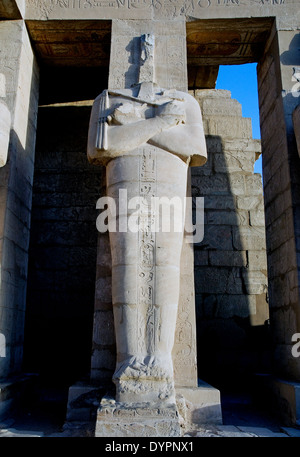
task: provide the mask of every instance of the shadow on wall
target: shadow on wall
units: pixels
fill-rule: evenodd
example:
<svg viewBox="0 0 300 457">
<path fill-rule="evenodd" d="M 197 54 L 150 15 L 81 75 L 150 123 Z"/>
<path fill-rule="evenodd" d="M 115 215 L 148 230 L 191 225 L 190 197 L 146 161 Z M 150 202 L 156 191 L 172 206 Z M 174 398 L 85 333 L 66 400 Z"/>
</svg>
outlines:
<svg viewBox="0 0 300 457">
<path fill-rule="evenodd" d="M 87 135 L 91 106 L 82 104 L 75 105 L 45 106 L 39 108 L 33 199 L 31 236 L 29 256 L 29 267 L 25 340 L 25 350 L 24 369 L 41 374 L 41 378 L 65 384 L 70 384 L 89 372 L 91 352 L 97 246 L 96 205 L 102 178 L 101 169 L 88 164 L 86 153 Z"/>
<path fill-rule="evenodd" d="M 20 375 L 22 368 L 24 336 L 24 322 L 25 318 L 28 254 L 30 231 L 31 208 L 35 136 L 36 132 L 35 127 L 38 98 L 38 71 L 35 60 L 29 62 L 26 68 L 26 72 L 14 67 L 17 61 L 10 62 L 3 70 L 4 74 L 13 72 L 16 79 L 6 77 L 7 89 L 2 95 L 6 95 L 5 100 L 11 112 L 15 109 L 15 114 L 10 132 L 8 155 L 6 165 L 0 168 L 0 334 L 5 340 L 5 347 L 0 358 L 0 379 Z M 21 98 L 21 88 L 29 96 Z"/>
<path fill-rule="evenodd" d="M 219 115 L 227 107 L 227 113 L 232 113 L 231 104 L 236 101 L 229 98 L 227 91 L 219 91 L 226 95 L 221 101 L 220 110 L 217 116 L 211 114 L 210 107 L 218 105 L 219 101 L 215 98 L 205 103 L 204 91 L 196 91 L 196 98 L 200 99 L 205 128 L 208 153 L 208 162 L 202 167 L 192 168 L 192 197 L 204 197 L 205 219 L 203 242 L 194 245 L 195 284 L 196 302 L 198 377 L 223 391 L 230 390 L 238 391 L 247 389 L 251 384 L 255 373 L 265 373 L 270 371 L 269 348 L 270 350 L 267 293 L 267 276 L 263 198 L 261 176 L 253 173 L 258 145 L 257 140 L 252 140 L 251 133 L 246 139 L 244 134 L 239 136 L 239 123 L 248 121 L 236 115 L 223 117 Z M 214 98 L 219 92 L 214 90 Z M 222 126 L 225 118 L 227 125 Z"/>
<path fill-rule="evenodd" d="M 96 202 L 99 197 L 99 190 L 102 184 L 102 168 L 89 165 L 86 153 L 88 127 L 92 103 L 102 87 L 107 87 L 108 69 L 95 67 L 91 68 L 49 67 L 41 66 L 39 103 L 33 196 L 27 296 L 24 354 L 23 370 L 40 374 L 41 380 L 54 385 L 69 385 L 89 373 L 90 369 L 97 251 Z"/>
</svg>

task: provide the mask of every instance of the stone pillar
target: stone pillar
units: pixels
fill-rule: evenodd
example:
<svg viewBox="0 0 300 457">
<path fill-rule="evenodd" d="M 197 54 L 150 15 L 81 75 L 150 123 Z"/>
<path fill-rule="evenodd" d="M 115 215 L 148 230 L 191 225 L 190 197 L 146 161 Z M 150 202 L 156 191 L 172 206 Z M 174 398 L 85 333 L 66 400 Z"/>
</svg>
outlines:
<svg viewBox="0 0 300 457">
<path fill-rule="evenodd" d="M 151 80 L 163 87 L 187 91 L 185 28 L 185 22 L 180 18 L 179 20 L 165 21 L 113 21 L 109 87 L 122 89 L 138 83 L 141 77 Z M 219 392 L 215 390 L 207 402 L 207 392 L 211 386 L 204 385 L 202 389 L 198 389 L 196 345 L 193 268 L 193 245 L 189 243 L 184 243 L 181 260 L 180 296 L 177 325 L 173 354 L 173 358 L 176 392 L 179 403 L 188 401 L 189 419 L 191 419 L 195 410 L 203 408 L 204 414 L 200 414 L 198 419 L 203 422 L 221 422 L 221 416 Z M 145 419 L 136 412 L 134 407 L 125 412 L 114 403 L 110 405 L 103 401 L 99 410 L 96 433 L 99 437 L 109 434 L 123 433 L 128 434 L 134 433 L 135 423 Z M 151 427 L 147 431 L 148 436 L 157 436 L 161 433 L 169 436 L 181 434 L 178 428 L 178 419 L 170 404 L 164 414 L 157 416 L 157 410 L 148 413 L 154 414 Z M 152 34 L 155 38 L 155 64 L 152 70 L 146 69 L 140 66 L 140 37 L 145 34 Z M 98 363 L 103 366 L 102 356 L 105 357 L 104 348 L 100 350 L 94 346 L 98 353 Z M 111 312 L 106 308 L 105 313 L 111 322 L 112 316 Z M 131 425 L 127 424 L 126 415 L 132 416 Z M 107 320 L 101 322 L 98 320 L 102 330 Z M 94 328 L 94 335 L 100 335 L 99 329 Z M 120 418 L 122 425 L 116 424 L 116 417 Z M 103 248 L 104 237 L 100 235 L 101 244 Z M 151 75 L 144 75 L 143 71 L 150 71 Z M 171 424 L 169 428 L 165 429 L 167 421 Z M 110 351 L 108 360 L 112 360 Z M 215 410 L 212 415 L 210 407 Z M 92 369 L 96 373 L 94 363 Z M 102 369 L 97 374 L 101 376 Z M 209 413 L 205 413 L 205 407 Z M 161 405 L 162 409 L 166 406 Z"/>
<path fill-rule="evenodd" d="M 130 85 L 138 82 L 140 76 L 139 71 L 140 57 L 139 38 L 142 34 L 149 33 L 155 34 L 156 40 L 156 62 L 154 74 L 148 76 L 154 78 L 162 87 L 175 88 L 186 91 L 187 85 L 186 53 L 185 46 L 185 22 L 181 20 L 165 22 L 156 21 L 113 21 L 112 34 L 111 63 L 109 81 L 109 88 L 115 88 L 130 87 Z M 106 384 L 110 380 L 115 364 L 115 349 L 112 310 L 109 304 L 111 300 L 110 291 L 111 287 L 110 254 L 107 234 L 99 234 L 95 305 L 93 351 L 92 356 L 91 379 Z M 188 308 L 188 317 L 184 314 L 184 325 L 192 328 L 193 332 L 187 332 L 191 339 L 182 343 L 177 335 L 175 339 L 174 357 L 175 383 L 184 386 L 197 387 L 195 324 L 193 267 L 193 248 L 191 244 L 185 243 L 182 258 L 183 263 L 180 292 L 179 317 L 183 319 L 183 307 L 185 313 Z M 190 350 L 188 356 L 181 346 L 188 345 Z M 128 61 L 132 62 L 128 69 Z M 190 370 L 187 377 L 186 369 Z"/>
<path fill-rule="evenodd" d="M 5 103 L 11 113 L 10 139 L 6 166 L 0 167 L 0 257 L 1 261 L 0 308 L 0 334 L 4 335 L 5 341 L 5 357 L 0 357 L 0 379 L 10 379 L 14 376 L 20 374 L 22 363 L 27 273 L 30 220 L 34 159 L 36 122 L 38 95 L 38 70 L 27 33 L 25 23 L 21 21 L 0 21 L 0 46 L 1 50 L 0 59 L 0 82 L 1 100 Z M 6 409 L 7 401 L 0 404 L 0 413 Z"/>
<path fill-rule="evenodd" d="M 299 423 L 299 403 L 296 399 L 300 388 L 300 358 L 292 356 L 293 334 L 300 332 L 299 273 L 299 227 L 300 222 L 299 203 L 300 166 L 291 114 L 299 103 L 299 90 L 295 76 L 295 66 L 299 60 L 299 32 L 289 30 L 273 32 L 267 45 L 265 53 L 258 66 L 258 79 L 262 148 L 266 226 L 266 238 L 268 254 L 269 297 L 270 309 L 270 321 L 273 343 L 273 372 L 279 378 L 274 381 L 273 387 L 280 401 L 280 408 L 287 422 Z"/>
</svg>

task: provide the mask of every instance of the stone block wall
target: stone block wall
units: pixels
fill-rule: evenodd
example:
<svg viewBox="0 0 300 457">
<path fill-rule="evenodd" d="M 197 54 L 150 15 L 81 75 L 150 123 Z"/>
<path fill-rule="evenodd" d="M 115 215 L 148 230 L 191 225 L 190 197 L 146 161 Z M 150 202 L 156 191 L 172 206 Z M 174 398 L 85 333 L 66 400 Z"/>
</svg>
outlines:
<svg viewBox="0 0 300 457">
<path fill-rule="evenodd" d="M 198 351 L 198 371 L 199 377 L 218 386 L 247 375 L 268 367 L 267 349 L 268 339 L 268 292 L 264 210 L 261 174 L 254 174 L 254 164 L 260 153 L 260 141 L 252 139 L 251 119 L 242 117 L 241 105 L 231 97 L 230 92 L 221 90 L 197 90 L 193 93 L 201 107 L 206 137 L 208 153 L 208 161 L 204 166 L 192 169 L 192 197 L 204 197 L 204 240 L 194 245 L 195 267 L 195 281 Z"/>
<path fill-rule="evenodd" d="M 31 237 L 30 241 L 28 286 L 25 337 L 24 366 L 27 371 L 40 373 L 43 380 L 50 380 L 68 384 L 76 381 L 89 372 L 92 336 L 92 321 L 94 300 L 97 234 L 96 223 L 97 212 L 96 207 L 101 181 L 101 168 L 89 164 L 86 155 L 87 133 L 91 107 L 91 102 L 72 102 L 42 105 L 39 109 L 33 196 Z"/>
<path fill-rule="evenodd" d="M 11 113 L 12 122 L 7 164 L 0 169 L 0 260 L 1 275 L 0 280 L 0 333 L 5 336 L 6 350 L 6 357 L 0 357 L 0 379 L 20 373 L 22 365 L 27 279 L 28 252 L 30 231 L 32 190 L 34 163 L 35 139 L 39 81 L 39 71 L 31 47 L 24 21 L 0 21 L 0 30 L 1 99 L 5 102 Z"/>
</svg>

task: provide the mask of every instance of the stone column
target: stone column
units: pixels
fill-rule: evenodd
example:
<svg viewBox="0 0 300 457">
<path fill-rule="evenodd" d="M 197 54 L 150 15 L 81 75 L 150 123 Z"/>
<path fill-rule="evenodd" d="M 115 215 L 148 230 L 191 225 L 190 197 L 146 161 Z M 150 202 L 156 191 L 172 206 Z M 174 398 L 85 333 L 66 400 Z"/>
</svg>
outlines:
<svg viewBox="0 0 300 457">
<path fill-rule="evenodd" d="M 0 59 L 0 94 L 1 100 L 7 107 L 11 116 L 10 135 L 7 162 L 0 170 L 0 261 L 1 265 L 0 304 L 0 334 L 4 335 L 5 341 L 5 357 L 0 356 L 0 379 L 9 379 L 12 383 L 12 378 L 20 374 L 22 365 L 27 274 L 27 268 L 32 190 L 38 93 L 38 70 L 24 22 L 20 21 L 0 21 L 0 46 L 1 50 Z M 7 401 L 0 404 L 0 413 L 6 409 Z"/>
<path fill-rule="evenodd" d="M 299 102 L 299 89 L 295 76 L 297 61 L 299 64 L 299 33 L 295 31 L 274 31 L 267 45 L 265 54 L 258 66 L 258 79 L 262 148 L 266 226 L 266 237 L 268 256 L 268 267 L 270 316 L 273 344 L 273 371 L 277 377 L 272 384 L 286 421 L 290 423 L 299 423 L 299 403 L 300 359 L 293 356 L 293 335 L 300 333 L 299 274 L 299 226 L 300 222 L 299 203 L 300 165 L 293 125 L 292 114 Z"/>
<path fill-rule="evenodd" d="M 129 87 L 139 81 L 140 76 L 140 36 L 147 33 L 155 34 L 156 44 L 155 69 L 147 77 L 152 78 L 163 87 L 187 90 L 186 46 L 185 41 L 185 20 L 155 21 L 122 21 L 114 20 L 112 27 L 112 38 L 109 81 L 109 88 L 120 88 Z M 91 379 L 105 384 L 111 377 L 115 361 L 115 354 L 114 337 L 112 321 L 112 310 L 108 305 L 110 290 L 110 258 L 107 234 L 99 234 L 98 259 L 98 271 L 96 283 L 95 317 Z M 181 280 L 179 309 L 178 313 L 181 330 L 183 326 L 193 330 L 185 332 L 188 340 L 182 341 L 177 332 L 175 339 L 174 356 L 175 384 L 179 386 L 197 387 L 196 347 L 194 286 L 193 273 L 193 245 L 185 242 L 182 254 Z M 105 332 L 105 341 L 101 335 L 101 327 Z M 184 349 L 189 346 L 189 353 Z"/>
<path fill-rule="evenodd" d="M 185 21 L 180 20 L 166 21 L 113 21 L 109 87 L 112 89 L 129 87 L 143 79 L 151 81 L 169 89 L 187 90 L 185 30 Z M 180 251 L 176 254 L 176 247 L 168 255 L 177 257 L 177 268 L 180 257 L 182 276 L 179 283 L 180 297 L 177 314 L 175 307 L 170 316 L 174 322 L 170 327 L 175 327 L 175 315 L 179 316 L 175 338 L 173 358 L 176 392 L 183 401 L 189 396 L 191 408 L 205 405 L 205 398 L 199 397 L 197 376 L 196 341 L 193 271 L 193 244 L 183 243 L 183 249 L 180 256 Z M 162 398 L 164 395 L 160 388 L 154 392 L 143 385 L 144 394 L 130 393 L 127 388 L 122 394 L 122 379 L 117 380 L 117 400 L 132 402 L 131 407 L 125 413 L 124 406 L 120 409 L 114 402 L 112 407 L 103 400 L 99 409 L 96 432 L 97 436 L 126 436 L 122 433 L 134 433 L 136 423 L 145 424 L 150 421 L 149 427 L 144 427 L 143 432 L 149 436 L 171 436 L 180 434 L 174 398 L 171 404 L 161 404 L 162 413 L 157 416 L 158 411 L 153 404 L 153 411 L 143 414 L 137 413 L 135 401 L 154 401 L 157 394 Z M 155 65 L 143 67 L 140 60 L 140 37 L 145 34 L 155 36 Z M 133 335 L 132 342 L 118 339 L 121 335 L 116 335 L 119 348 L 123 347 L 126 354 L 131 352 L 128 346 L 137 345 L 138 335 Z M 157 312 L 163 310 L 154 302 L 156 310 L 148 319 L 153 318 L 154 332 L 161 331 Z M 109 189 L 115 178 L 111 172 L 110 166 L 115 167 L 116 161 L 122 159 L 116 159 L 108 164 L 107 184 Z M 172 298 L 177 288 L 174 282 L 175 289 L 169 292 L 170 296 L 165 298 L 169 305 L 176 305 L 176 299 Z M 162 192 L 168 195 L 174 191 L 171 183 L 166 182 L 166 187 L 162 187 Z M 115 304 L 115 319 L 125 324 L 127 317 L 123 314 L 118 320 L 118 312 Z M 167 161 L 171 161 L 169 171 L 179 162 L 175 157 L 168 157 Z M 119 287 L 114 273 L 113 295 L 118 294 Z M 180 184 L 184 189 L 184 195 L 186 195 L 186 183 L 181 172 Z M 113 254 L 112 271 L 116 273 L 117 264 Z M 219 405 L 219 392 L 212 402 Z M 118 363 L 115 375 L 118 379 L 118 366 L 122 360 L 118 357 Z M 124 298 L 127 292 L 120 289 L 120 296 Z M 161 387 L 165 390 L 168 385 L 165 379 Z M 156 285 L 159 289 L 160 280 L 157 274 Z M 173 336 L 167 344 L 173 346 Z M 110 240 L 112 244 L 116 235 L 111 235 Z M 140 287 L 133 285 L 132 293 Z M 164 294 L 158 292 L 158 297 L 162 298 Z M 164 180 L 160 179 L 159 184 L 163 186 Z M 126 158 L 122 169 L 124 174 L 125 167 Z M 205 386 L 204 397 L 209 386 Z M 141 161 L 143 156 L 136 152 Z M 133 167 L 134 173 L 140 167 Z M 122 313 L 128 308 L 122 306 Z M 175 186 L 178 192 L 179 181 Z M 112 253 L 114 253 L 114 247 L 111 243 Z M 118 416 L 120 424 L 115 423 Z M 141 332 L 144 325 L 141 320 Z M 131 418 L 129 424 L 126 415 Z M 134 275 L 133 284 L 137 280 Z M 164 367 L 170 366 L 169 361 Z M 136 251 L 136 245 L 131 251 Z M 133 269 L 136 273 L 136 264 Z M 152 148 L 154 155 L 156 150 Z"/>
<path fill-rule="evenodd" d="M 185 22 L 181 20 L 168 22 L 158 21 L 113 21 L 111 58 L 109 82 L 109 88 L 127 87 L 139 81 L 140 73 L 139 65 L 140 61 L 140 50 L 139 37 L 145 33 L 154 33 L 156 38 L 155 74 L 150 75 L 163 87 L 175 88 L 187 91 L 185 35 Z M 193 329 L 193 332 L 186 332 L 190 339 L 184 342 L 177 336 L 175 337 L 174 356 L 175 383 L 179 386 L 197 387 L 195 317 L 194 285 L 193 274 L 193 244 L 184 243 L 182 258 L 180 297 L 179 309 L 178 314 L 182 320 L 181 324 Z M 110 342 L 114 337 L 110 323 L 108 328 L 106 323 L 112 322 L 112 311 L 103 303 L 108 301 L 109 281 L 109 271 L 104 271 L 103 259 L 101 252 L 107 251 L 105 264 L 109 266 L 109 251 L 107 247 L 108 240 L 106 235 L 99 234 L 99 274 L 96 281 L 96 303 L 95 324 L 94 329 L 95 337 L 99 342 L 99 327 L 103 325 L 98 320 L 101 313 L 101 319 L 105 326 L 106 335 L 110 334 Z M 98 345 L 95 339 L 92 360 L 92 379 L 104 382 L 111 372 L 107 371 L 107 366 L 113 366 L 115 357 L 113 344 L 109 350 L 108 344 Z M 184 349 L 186 345 L 191 349 L 188 356 Z M 132 63 L 128 68 L 128 61 Z M 105 294 L 101 293 L 105 289 Z"/>
</svg>

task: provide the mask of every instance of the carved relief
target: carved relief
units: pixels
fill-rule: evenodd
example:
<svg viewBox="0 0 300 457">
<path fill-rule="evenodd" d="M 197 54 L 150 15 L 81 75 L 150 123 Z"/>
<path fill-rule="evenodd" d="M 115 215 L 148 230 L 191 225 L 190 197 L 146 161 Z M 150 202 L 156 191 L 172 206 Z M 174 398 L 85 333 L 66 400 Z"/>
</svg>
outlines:
<svg viewBox="0 0 300 457">
<path fill-rule="evenodd" d="M 146 210 L 142 209 L 140 213 L 138 249 L 139 254 L 138 265 L 138 295 L 137 299 L 139 318 L 139 322 L 143 322 L 145 326 L 144 334 L 146 337 L 144 338 L 145 346 L 143 349 L 143 353 L 154 354 L 156 347 L 156 330 L 158 326 L 157 317 L 155 310 L 155 297 L 154 292 L 156 275 L 155 266 L 155 233 L 151 229 L 151 222 L 156 215 L 152 213 L 151 198 L 156 196 L 156 153 L 154 149 L 149 149 L 145 148 L 140 159 L 139 183 L 140 195 L 144 200 Z M 145 320 L 142 316 L 146 316 Z"/>
<path fill-rule="evenodd" d="M 146 33 L 141 40 L 131 39 L 129 35 L 122 42 L 127 26 L 132 34 L 131 24 L 125 24 L 113 43 L 112 54 L 116 60 L 118 55 L 125 68 L 127 59 L 122 54 L 125 48 L 135 77 L 155 76 L 161 81 L 165 68 L 167 72 L 164 80 L 171 88 L 167 90 L 152 81 L 143 80 L 127 89 L 110 89 L 95 99 L 91 115 L 88 145 L 88 158 L 93 163 L 101 163 L 107 165 L 108 188 L 115 184 L 127 189 L 137 189 L 140 200 L 138 215 L 138 231 L 128 236 L 113 234 L 113 244 L 119 243 L 124 256 L 122 264 L 113 266 L 113 284 L 123 284 L 116 287 L 117 297 L 113 298 L 117 341 L 117 364 L 113 379 L 116 385 L 118 401 L 130 401 L 143 393 L 142 401 L 175 401 L 173 361 L 172 356 L 180 291 L 180 262 L 183 238 L 183 233 L 156 232 L 159 210 L 150 200 L 158 195 L 169 199 L 177 196 L 183 201 L 186 195 L 188 164 L 197 165 L 206 162 L 206 147 L 199 104 L 188 93 L 174 89 L 186 82 L 185 40 L 182 35 L 184 23 L 172 28 L 172 40 L 163 28 L 163 23 L 155 24 L 161 33 L 154 37 Z M 193 344 L 183 342 L 182 337 L 191 340 L 191 324 L 181 309 L 179 336 L 181 347 L 180 356 L 189 363 Z M 121 76 L 119 70 L 113 72 L 114 83 Z M 135 252 L 136 261 L 125 253 Z M 119 178 L 114 175 L 116 168 L 120 174 Z M 121 87 L 129 83 L 123 80 Z"/>
</svg>

